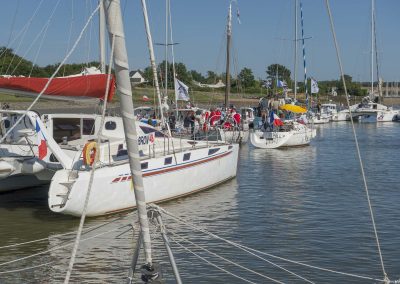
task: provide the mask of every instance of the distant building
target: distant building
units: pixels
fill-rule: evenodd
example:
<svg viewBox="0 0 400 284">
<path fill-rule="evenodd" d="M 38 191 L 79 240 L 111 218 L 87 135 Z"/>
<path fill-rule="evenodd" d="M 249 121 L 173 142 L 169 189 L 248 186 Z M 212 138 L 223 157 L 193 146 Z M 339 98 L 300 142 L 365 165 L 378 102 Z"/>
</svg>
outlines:
<svg viewBox="0 0 400 284">
<path fill-rule="evenodd" d="M 129 73 L 131 84 L 133 85 L 137 85 L 142 83 L 146 83 L 148 81 L 144 78 L 143 73 L 141 70 L 134 70 L 136 71 L 132 71 Z"/>
</svg>

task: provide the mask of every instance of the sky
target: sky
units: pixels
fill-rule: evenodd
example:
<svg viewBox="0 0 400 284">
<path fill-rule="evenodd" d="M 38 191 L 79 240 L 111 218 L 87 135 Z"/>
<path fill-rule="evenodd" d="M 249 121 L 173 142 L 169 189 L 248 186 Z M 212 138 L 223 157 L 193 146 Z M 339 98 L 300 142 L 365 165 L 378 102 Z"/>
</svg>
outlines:
<svg viewBox="0 0 400 284">
<path fill-rule="evenodd" d="M 19 54 L 41 66 L 61 62 L 73 44 L 97 4 L 97 0 L 3 0 L 0 12 L 1 25 L 0 34 L 0 46 L 8 46 Z M 256 78 L 265 79 L 267 66 L 274 63 L 283 64 L 293 72 L 294 66 L 294 0 L 238 0 L 233 5 L 233 75 L 237 74 L 243 67 L 251 68 Z M 174 48 L 175 61 L 184 63 L 189 70 L 195 70 L 205 75 L 208 70 L 219 73 L 225 72 L 225 44 L 226 22 L 229 0 L 171 0 L 171 6 L 173 41 L 179 43 Z M 370 81 L 371 44 L 371 0 L 330 0 L 331 7 L 345 72 L 358 81 Z M 305 41 L 305 47 L 308 76 L 321 80 L 339 79 L 339 71 L 326 8 L 324 0 L 302 0 L 304 20 L 304 36 L 312 38 Z M 385 81 L 400 81 L 400 55 L 400 39 L 398 35 L 400 0 L 376 0 L 376 23 L 379 64 L 381 76 Z M 140 0 L 121 0 L 130 70 L 143 69 L 149 65 L 149 55 L 145 33 L 142 9 Z M 68 62 L 79 63 L 98 59 L 98 19 L 95 17 Z M 165 42 L 165 0 L 147 0 L 151 32 L 154 42 Z M 297 73 L 300 81 L 304 78 L 301 42 L 299 42 Z M 161 62 L 165 57 L 165 49 L 160 46 L 155 46 L 156 61 Z M 236 19 L 236 9 L 240 9 L 240 25 Z M 301 32 L 299 23 L 299 37 Z"/>
</svg>

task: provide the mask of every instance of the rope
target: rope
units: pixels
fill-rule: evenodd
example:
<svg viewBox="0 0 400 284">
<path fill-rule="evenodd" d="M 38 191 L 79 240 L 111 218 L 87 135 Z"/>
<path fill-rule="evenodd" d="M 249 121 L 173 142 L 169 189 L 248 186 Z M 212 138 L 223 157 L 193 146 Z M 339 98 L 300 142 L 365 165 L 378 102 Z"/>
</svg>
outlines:
<svg viewBox="0 0 400 284">
<path fill-rule="evenodd" d="M 244 281 L 248 283 L 251 283 L 256 284 L 256 283 L 241 277 L 211 262 L 203 257 L 202 257 L 188 248 L 182 245 L 175 240 L 175 239 L 172 238 L 170 239 L 182 248 L 209 264 L 222 271 L 228 274 Z"/>
<path fill-rule="evenodd" d="M 351 109 L 348 95 L 346 83 L 344 77 L 344 73 L 339 50 L 333 21 L 333 17 L 331 13 L 330 7 L 329 0 L 326 0 L 326 6 L 330 21 L 330 25 L 333 38 L 335 46 L 337 58 L 339 66 L 345 93 L 347 105 L 349 109 L 349 113 L 351 121 L 353 134 L 355 140 L 355 144 L 356 148 L 363 180 L 364 184 L 365 191 L 368 203 L 370 215 L 373 227 L 375 237 L 379 256 L 382 270 L 384 277 L 385 281 L 389 280 L 385 270 L 382 253 L 381 251 L 380 244 L 376 227 L 374 215 L 370 198 L 362 159 L 359 146 Z"/>
<path fill-rule="evenodd" d="M 23 32 L 21 39 L 19 42 L 17 49 L 16 49 L 10 62 L 5 73 L 6 74 L 8 74 L 8 72 L 18 51 L 20 47 L 31 24 L 43 2 L 43 0 L 41 0 L 41 1 L 38 6 L 34 12 L 34 13 L 27 23 L 26 24 L 21 31 L 22 32 Z"/>
<path fill-rule="evenodd" d="M 61 0 L 58 0 L 50 15 L 50 16 L 45 24 L 40 31 L 36 36 L 29 46 L 26 52 L 21 57 L 19 61 L 11 72 L 10 75 L 13 75 L 21 63 L 32 48 L 33 46 L 41 35 L 43 34 L 44 35 L 42 39 L 42 41 L 47 32 L 48 28 L 53 17 Z M 32 62 L 32 70 L 35 63 L 35 62 L 36 61 Z"/>
<path fill-rule="evenodd" d="M 122 216 L 97 226 L 93 226 L 86 229 L 86 231 L 82 234 L 86 234 L 93 231 L 105 226 L 114 222 L 122 219 L 128 216 Z M 0 249 L 2 249 L 16 247 L 24 245 L 38 242 L 43 241 L 45 241 L 49 239 L 49 237 L 45 237 L 47 238 L 38 239 L 30 241 L 20 243 L 16 243 L 11 245 L 1 246 Z M 57 234 L 50 237 L 56 238 L 72 234 L 75 234 L 75 232 L 69 232 L 67 233 L 61 234 Z"/>
<path fill-rule="evenodd" d="M 239 244 L 221 237 L 198 227 L 192 224 L 188 221 L 181 218 L 175 216 L 171 213 L 162 208 L 158 207 L 158 209 L 171 218 L 196 230 L 208 235 L 225 242 L 240 249 L 244 250 L 244 249 L 252 251 L 264 255 L 281 260 L 295 264 L 311 268 L 319 270 L 338 274 L 352 277 L 357 278 L 382 282 L 383 280 L 370 277 L 343 272 L 333 270 L 311 265 L 281 257 L 254 249 L 244 245 Z"/>
<path fill-rule="evenodd" d="M 83 227 L 85 220 L 91 192 L 94 178 L 94 174 L 96 169 L 96 165 L 99 159 L 99 155 L 95 155 L 95 159 L 90 175 L 89 183 L 85 199 L 84 207 L 82 213 L 78 230 L 71 256 L 65 280 L 64 281 L 65 284 L 69 283 L 69 281 L 73 268 L 74 263 L 79 245 L 80 239 L 82 233 Z M 105 95 L 100 126 L 97 139 L 97 144 L 100 151 L 101 136 L 105 119 L 106 108 L 107 106 L 108 92 L 110 85 L 110 81 L 111 75 L 113 54 L 114 52 L 115 35 L 113 35 L 109 66 L 107 83 L 105 91 Z"/>
<path fill-rule="evenodd" d="M 9 135 L 22 120 L 38 101 L 47 89 L 53 79 L 68 59 L 75 49 L 82 37 L 87 27 L 92 19 L 99 9 L 99 5 L 93 12 L 86 23 L 80 34 L 69 53 L 66 56 L 63 60 L 49 79 L 42 91 L 41 91 L 35 99 L 27 109 L 18 119 L 14 124 L 3 136 L 0 140 L 0 144 L 4 142 L 5 138 Z"/>
<path fill-rule="evenodd" d="M 243 266 L 230 260 L 215 253 L 199 245 L 194 243 L 183 237 L 182 237 L 175 233 L 171 232 L 174 236 L 178 236 L 180 239 L 185 241 L 195 246 L 196 247 L 201 249 L 209 253 L 210 254 L 215 256 L 229 263 L 242 269 L 250 272 L 257 275 L 269 280 L 270 280 L 276 283 L 284 283 L 272 278 L 271 278 L 256 271 Z"/>
<path fill-rule="evenodd" d="M 0 266 L 4 266 L 9 264 L 24 260 L 40 255 L 44 254 L 71 246 L 73 244 L 72 242 L 65 245 L 57 246 L 56 246 L 48 250 L 39 252 L 34 254 L 33 254 L 23 257 L 6 262 L 0 263 Z M 101 236 L 107 234 L 125 227 L 129 225 L 125 225 L 120 227 L 112 229 L 108 231 L 100 233 L 82 240 L 80 241 L 82 242 Z"/>
<path fill-rule="evenodd" d="M 50 261 L 50 262 L 40 264 L 35 266 L 27 267 L 19 269 L 4 271 L 0 271 L 0 275 L 3 274 L 9 274 L 19 272 L 25 271 L 33 269 L 40 267 L 46 266 L 51 264 L 55 262 L 54 261 Z"/>
</svg>

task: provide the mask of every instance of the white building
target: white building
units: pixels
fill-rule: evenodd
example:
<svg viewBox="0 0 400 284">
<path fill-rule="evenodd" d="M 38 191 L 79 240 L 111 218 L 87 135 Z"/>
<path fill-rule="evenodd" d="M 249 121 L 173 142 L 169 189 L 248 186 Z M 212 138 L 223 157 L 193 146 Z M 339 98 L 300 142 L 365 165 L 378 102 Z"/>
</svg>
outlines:
<svg viewBox="0 0 400 284">
<path fill-rule="evenodd" d="M 130 78 L 131 84 L 135 85 L 147 82 L 148 81 L 144 78 L 143 73 L 141 70 L 134 70 L 136 71 L 131 71 L 129 75 L 130 75 Z"/>
</svg>

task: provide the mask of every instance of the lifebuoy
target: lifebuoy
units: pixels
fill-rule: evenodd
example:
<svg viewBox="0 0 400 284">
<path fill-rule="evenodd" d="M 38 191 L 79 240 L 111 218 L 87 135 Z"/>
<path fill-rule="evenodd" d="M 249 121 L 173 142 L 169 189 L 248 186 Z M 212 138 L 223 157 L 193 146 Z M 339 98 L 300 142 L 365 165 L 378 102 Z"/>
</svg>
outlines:
<svg viewBox="0 0 400 284">
<path fill-rule="evenodd" d="M 95 160 L 96 156 L 98 157 L 97 147 L 97 143 L 93 141 L 86 143 L 83 149 L 82 156 L 83 154 L 83 162 L 85 165 L 92 166 Z"/>
</svg>

